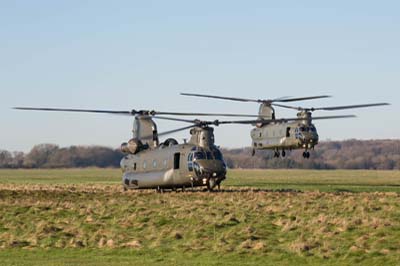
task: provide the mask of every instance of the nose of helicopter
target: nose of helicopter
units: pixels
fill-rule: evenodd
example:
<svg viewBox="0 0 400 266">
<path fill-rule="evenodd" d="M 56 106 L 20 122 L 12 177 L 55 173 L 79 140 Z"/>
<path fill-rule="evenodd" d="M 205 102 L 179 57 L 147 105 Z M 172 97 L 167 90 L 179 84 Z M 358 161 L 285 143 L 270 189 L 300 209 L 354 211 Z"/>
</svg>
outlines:
<svg viewBox="0 0 400 266">
<path fill-rule="evenodd" d="M 220 160 L 197 160 L 194 166 L 196 174 L 199 177 L 218 177 L 225 176 L 226 174 L 226 166 L 224 162 Z"/>
<path fill-rule="evenodd" d="M 307 133 L 303 133 L 303 135 L 301 139 L 301 145 L 305 148 L 311 148 L 318 144 L 319 138 L 318 134 L 315 132 L 305 132 Z"/>
</svg>

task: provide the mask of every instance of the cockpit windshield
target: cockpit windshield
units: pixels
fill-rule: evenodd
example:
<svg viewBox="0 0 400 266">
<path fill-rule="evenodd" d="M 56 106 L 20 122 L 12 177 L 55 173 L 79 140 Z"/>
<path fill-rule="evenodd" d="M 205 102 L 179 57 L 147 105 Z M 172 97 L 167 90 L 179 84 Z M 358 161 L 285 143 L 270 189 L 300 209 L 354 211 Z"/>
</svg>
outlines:
<svg viewBox="0 0 400 266">
<path fill-rule="evenodd" d="M 198 151 L 194 153 L 193 159 L 203 160 L 206 159 L 206 156 L 204 152 L 200 152 Z"/>
<path fill-rule="evenodd" d="M 223 157 L 221 152 L 217 149 L 207 150 L 199 149 L 195 149 L 197 150 L 193 150 L 192 153 L 189 154 L 188 159 L 189 161 L 202 160 L 216 160 L 223 161 Z"/>
<path fill-rule="evenodd" d="M 217 161 L 218 160 L 223 161 L 223 157 L 221 152 L 219 150 L 215 150 L 213 151 L 214 157 Z"/>
<path fill-rule="evenodd" d="M 314 125 L 310 125 L 312 126 L 307 127 L 309 126 L 300 126 L 298 129 L 299 132 L 316 132 L 316 129 Z"/>
</svg>

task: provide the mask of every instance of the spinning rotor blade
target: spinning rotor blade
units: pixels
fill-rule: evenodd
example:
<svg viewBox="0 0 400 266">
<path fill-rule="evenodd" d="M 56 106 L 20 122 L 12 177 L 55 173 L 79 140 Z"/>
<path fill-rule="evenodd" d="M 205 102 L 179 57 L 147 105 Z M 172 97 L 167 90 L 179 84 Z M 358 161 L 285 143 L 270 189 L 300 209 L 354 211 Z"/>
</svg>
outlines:
<svg viewBox="0 0 400 266">
<path fill-rule="evenodd" d="M 300 101 L 318 99 L 332 97 L 328 95 L 315 96 L 305 97 L 294 98 L 288 97 L 284 97 L 275 99 L 267 100 L 257 99 L 259 100 L 242 98 L 230 97 L 218 96 L 201 94 L 185 93 L 181 93 L 181 95 L 186 96 L 200 97 L 227 100 L 245 102 L 267 103 L 280 102 L 289 102 Z"/>
<path fill-rule="evenodd" d="M 162 112 L 151 110 L 153 111 L 142 110 L 138 111 L 134 110 L 128 111 L 124 111 L 102 110 L 78 109 L 52 108 L 43 108 L 21 107 L 14 107 L 13 109 L 19 110 L 40 111 L 66 112 L 73 112 L 96 113 L 108 114 L 127 115 L 134 115 L 138 114 L 154 116 L 159 115 L 187 116 L 212 116 L 235 117 L 258 117 L 258 115 L 245 114 L 241 114 L 207 113 L 193 113 L 171 112 Z"/>
<path fill-rule="evenodd" d="M 343 106 L 327 107 L 311 108 L 311 111 L 318 110 L 331 111 L 349 109 L 361 108 L 370 107 L 380 106 L 391 105 L 388 103 L 375 103 L 371 104 L 353 105 Z"/>
<path fill-rule="evenodd" d="M 159 137 L 162 136 L 171 134 L 182 131 L 189 129 L 194 127 L 194 125 L 189 125 L 191 126 L 188 126 L 172 130 L 159 133 L 158 134 Z"/>
<path fill-rule="evenodd" d="M 132 115 L 132 112 L 128 111 L 121 111 L 103 110 L 99 110 L 79 109 L 73 109 L 53 108 L 41 108 L 23 107 L 14 107 L 13 109 L 19 110 L 38 111 L 43 111 L 62 112 L 76 112 L 95 113 L 115 114 L 126 115 Z"/>
<path fill-rule="evenodd" d="M 283 123 L 291 121 L 303 121 L 308 119 L 306 118 L 298 118 L 300 117 L 293 118 L 271 119 L 244 120 L 216 120 L 212 121 L 194 120 L 190 120 L 170 118 L 161 117 L 157 117 L 155 118 L 176 121 L 190 123 L 194 125 L 188 127 L 188 128 L 197 126 L 201 127 L 202 126 L 216 126 L 228 124 L 255 124 L 262 123 L 260 124 L 275 123 Z M 311 120 L 337 119 L 342 118 L 353 118 L 357 116 L 351 115 L 341 115 L 339 116 L 327 116 L 315 117 L 311 117 Z"/>
<path fill-rule="evenodd" d="M 172 134 L 178 132 L 193 128 L 194 126 L 195 128 L 195 125 L 192 125 L 188 126 L 172 130 L 159 133 L 157 133 L 158 137 Z M 146 135 L 148 136 L 143 136 L 140 138 L 145 139 L 151 138 L 154 136 L 152 135 Z"/>
<path fill-rule="evenodd" d="M 228 121 L 214 121 L 214 123 L 219 124 L 250 124 L 265 123 L 282 123 L 292 121 L 302 121 L 308 119 L 306 118 L 284 118 L 280 119 L 265 119 L 267 120 L 261 119 L 256 120 Z M 349 118 L 353 118 L 357 116 L 353 115 L 342 115 L 340 116 L 327 116 L 315 117 L 311 117 L 311 120 L 319 120 L 330 119 Z"/>
<path fill-rule="evenodd" d="M 247 99 L 243 98 L 229 97 L 220 96 L 208 95 L 202 94 L 184 93 L 180 93 L 180 95 L 187 96 L 199 97 L 210 98 L 219 99 L 235 101 L 248 102 L 261 102 L 262 100 Z"/>
<path fill-rule="evenodd" d="M 161 112 L 153 111 L 154 113 L 154 115 L 164 115 L 189 116 L 215 116 L 234 117 L 258 117 L 258 115 L 244 114 L 236 114 L 218 113 L 189 113 L 171 112 Z"/>
<path fill-rule="evenodd" d="M 357 116 L 353 115 L 342 115 L 340 116 L 326 116 L 316 117 L 312 117 L 311 120 L 317 120 L 332 119 L 350 118 L 354 118 Z"/>
<path fill-rule="evenodd" d="M 327 95 L 322 95 L 320 96 L 315 96 L 305 97 L 291 98 L 279 100 L 275 100 L 272 102 L 289 102 L 298 101 L 311 100 L 316 99 L 329 98 L 333 96 Z"/>
<path fill-rule="evenodd" d="M 362 108 L 369 107 L 381 106 L 390 105 L 389 103 L 373 103 L 371 104 L 352 105 L 344 106 L 322 107 L 320 107 L 314 108 L 315 107 L 309 108 L 297 107 L 279 104 L 272 104 L 275 106 L 281 107 L 283 108 L 292 109 L 300 111 L 311 111 L 311 112 L 319 110 L 328 111 L 332 111 L 348 109 Z"/>
<path fill-rule="evenodd" d="M 153 118 L 157 119 L 166 120 L 173 121 L 184 122 L 188 123 L 195 124 L 199 121 L 201 120 L 196 120 L 182 119 L 178 118 L 166 117 L 161 117 L 157 116 Z"/>
</svg>

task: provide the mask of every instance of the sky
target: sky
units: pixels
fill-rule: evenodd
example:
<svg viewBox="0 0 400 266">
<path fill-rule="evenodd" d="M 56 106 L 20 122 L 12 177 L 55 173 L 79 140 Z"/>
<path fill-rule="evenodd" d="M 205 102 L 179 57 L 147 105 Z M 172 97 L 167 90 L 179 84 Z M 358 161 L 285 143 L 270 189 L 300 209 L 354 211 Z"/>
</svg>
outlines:
<svg viewBox="0 0 400 266">
<path fill-rule="evenodd" d="M 258 104 L 201 99 L 179 96 L 179 92 L 189 92 L 261 99 L 267 99 L 288 96 L 333 95 L 330 99 L 301 102 L 294 104 L 309 107 L 382 102 L 390 102 L 392 106 L 334 112 L 319 112 L 314 115 L 355 114 L 357 118 L 315 122 L 322 140 L 400 138 L 400 115 L 400 1 L 390 1 L 217 1 L 104 1 L 100 0 L 36 1 L 0 0 L 0 126 L 0 148 L 15 151 L 28 151 L 37 143 L 55 143 L 61 146 L 78 145 L 102 145 L 116 148 L 131 137 L 132 118 L 112 115 L 25 112 L 10 109 L 15 106 L 105 109 L 116 110 L 147 109 L 163 111 L 257 113 Z M 216 144 L 229 148 L 250 146 L 250 126 L 229 125 L 215 128 Z M 160 132 L 186 126 L 178 122 L 159 121 L 158 126 Z M 277 109 L 277 117 L 295 117 L 295 111 Z M 189 136 L 189 132 L 182 132 L 172 136 L 181 141 Z"/>
</svg>

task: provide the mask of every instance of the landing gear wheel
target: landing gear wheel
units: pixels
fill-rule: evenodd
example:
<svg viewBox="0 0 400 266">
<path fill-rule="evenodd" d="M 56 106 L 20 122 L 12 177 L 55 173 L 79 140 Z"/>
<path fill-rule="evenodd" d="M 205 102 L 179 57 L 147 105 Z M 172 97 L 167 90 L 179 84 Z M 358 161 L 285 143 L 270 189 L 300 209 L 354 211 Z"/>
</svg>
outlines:
<svg viewBox="0 0 400 266">
<path fill-rule="evenodd" d="M 282 153 L 282 157 L 285 157 L 286 155 L 286 153 L 283 149 Z"/>
<path fill-rule="evenodd" d="M 212 192 L 215 186 L 216 186 L 215 179 L 211 178 L 210 178 L 207 183 L 207 190 L 210 192 Z"/>
<path fill-rule="evenodd" d="M 256 155 L 255 154 L 255 149 L 253 149 L 252 152 L 252 156 Z"/>
<path fill-rule="evenodd" d="M 275 158 L 279 158 L 280 156 L 280 155 L 279 151 L 275 151 L 274 156 Z"/>
</svg>

